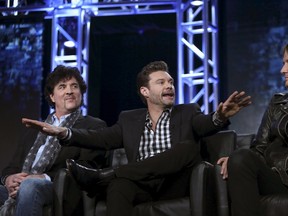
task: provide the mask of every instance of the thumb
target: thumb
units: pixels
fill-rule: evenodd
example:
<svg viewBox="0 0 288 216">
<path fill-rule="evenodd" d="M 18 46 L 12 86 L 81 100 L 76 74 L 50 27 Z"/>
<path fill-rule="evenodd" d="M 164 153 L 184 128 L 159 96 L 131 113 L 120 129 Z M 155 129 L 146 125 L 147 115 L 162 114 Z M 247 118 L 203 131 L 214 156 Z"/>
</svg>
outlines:
<svg viewBox="0 0 288 216">
<path fill-rule="evenodd" d="M 220 113 L 223 107 L 223 102 L 220 102 L 218 106 L 216 111 L 219 113 L 219 111 Z"/>
</svg>

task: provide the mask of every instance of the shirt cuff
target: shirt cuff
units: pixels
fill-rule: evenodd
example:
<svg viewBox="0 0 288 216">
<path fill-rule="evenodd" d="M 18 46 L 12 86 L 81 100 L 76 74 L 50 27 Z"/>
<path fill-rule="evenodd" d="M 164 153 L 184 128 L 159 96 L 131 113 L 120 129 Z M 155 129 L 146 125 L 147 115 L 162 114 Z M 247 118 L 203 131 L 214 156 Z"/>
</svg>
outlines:
<svg viewBox="0 0 288 216">
<path fill-rule="evenodd" d="M 67 133 L 65 137 L 61 139 L 58 139 L 65 142 L 66 141 L 70 140 L 72 135 L 72 132 L 70 128 L 67 128 Z"/>
</svg>

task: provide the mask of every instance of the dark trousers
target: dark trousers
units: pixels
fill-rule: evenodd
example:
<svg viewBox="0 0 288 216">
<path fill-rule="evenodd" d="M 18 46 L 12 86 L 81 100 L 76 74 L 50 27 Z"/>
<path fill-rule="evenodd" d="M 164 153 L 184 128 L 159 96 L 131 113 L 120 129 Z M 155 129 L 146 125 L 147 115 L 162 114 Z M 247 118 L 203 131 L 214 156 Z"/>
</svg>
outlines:
<svg viewBox="0 0 288 216">
<path fill-rule="evenodd" d="M 199 147 L 189 142 L 183 142 L 168 150 L 155 156 L 139 162 L 132 163 L 119 167 L 115 171 L 117 177 L 110 183 L 107 189 L 107 216 L 131 216 L 133 211 L 133 207 L 138 204 L 143 202 L 157 200 L 170 199 L 182 197 L 188 194 L 189 188 L 189 179 L 192 167 L 200 161 Z"/>
<path fill-rule="evenodd" d="M 279 194 L 284 193 L 288 194 L 288 190 L 282 183 L 279 175 L 277 174 L 262 161 L 255 153 L 250 150 L 246 149 L 239 149 L 234 152 L 229 158 L 228 163 L 228 185 L 229 193 L 231 198 L 232 216 L 258 216 L 262 215 L 261 213 L 260 202 L 261 196 L 275 194 Z"/>
</svg>

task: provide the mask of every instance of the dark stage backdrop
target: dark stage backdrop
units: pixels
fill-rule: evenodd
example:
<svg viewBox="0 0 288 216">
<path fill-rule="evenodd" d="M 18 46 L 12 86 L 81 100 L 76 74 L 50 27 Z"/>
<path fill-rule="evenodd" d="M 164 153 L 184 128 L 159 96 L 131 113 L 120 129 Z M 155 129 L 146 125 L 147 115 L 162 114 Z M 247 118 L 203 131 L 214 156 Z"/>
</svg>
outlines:
<svg viewBox="0 0 288 216">
<path fill-rule="evenodd" d="M 282 48 L 285 43 L 288 43 L 288 5 L 286 0 L 234 0 L 232 1 L 226 1 L 220 5 L 220 65 L 220 92 L 222 98 L 227 96 L 235 90 L 244 90 L 252 96 L 253 104 L 248 108 L 242 111 L 236 116 L 232 118 L 231 129 L 235 129 L 239 133 L 245 133 L 256 132 L 269 101 L 274 93 L 284 91 L 284 82 L 280 72 L 282 65 Z"/>
<path fill-rule="evenodd" d="M 43 61 L 43 36 L 44 24 L 43 20 L 40 21 L 34 17 L 31 19 L 28 17 L 23 18 L 19 17 L 5 17 L 4 19 L 0 19 L 0 111 L 1 115 L 0 134 L 0 171 L 12 158 L 19 139 L 21 139 L 24 129 L 24 127 L 21 123 L 21 117 L 29 117 L 35 119 L 39 119 L 41 115 L 41 109 L 42 101 L 41 97 L 42 93 Z"/>
<path fill-rule="evenodd" d="M 136 74 L 140 71 L 143 66 L 152 61 L 159 60 L 163 60 L 167 62 L 170 67 L 170 71 L 177 84 L 177 57 L 176 53 L 177 49 L 176 34 L 176 18 L 175 14 L 158 14 L 156 15 L 144 15 L 100 17 L 93 18 L 91 24 L 91 32 L 89 69 L 89 90 L 88 94 L 89 106 L 89 114 L 98 116 L 104 120 L 110 125 L 116 122 L 119 112 L 123 110 L 138 108 L 144 106 L 136 92 Z"/>
</svg>

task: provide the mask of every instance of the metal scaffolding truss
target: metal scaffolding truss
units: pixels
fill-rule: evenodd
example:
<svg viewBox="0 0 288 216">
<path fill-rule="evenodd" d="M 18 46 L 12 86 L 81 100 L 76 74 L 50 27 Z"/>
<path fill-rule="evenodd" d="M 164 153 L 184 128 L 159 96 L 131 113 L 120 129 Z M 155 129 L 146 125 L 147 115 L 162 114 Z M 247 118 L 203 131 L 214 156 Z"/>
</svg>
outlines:
<svg viewBox="0 0 288 216">
<path fill-rule="evenodd" d="M 57 65 L 61 65 L 77 67 L 81 72 L 82 76 L 86 83 L 88 83 L 88 65 L 89 43 L 89 37 L 90 23 L 89 16 L 86 16 L 85 10 L 81 8 L 54 8 L 52 15 L 52 37 L 51 44 L 51 68 L 55 68 Z M 84 104 L 88 105 L 87 94 L 85 94 L 83 100 Z M 87 114 L 87 108 L 83 106 L 82 111 L 85 114 Z"/>
<path fill-rule="evenodd" d="M 178 12 L 178 44 L 178 95 L 179 103 L 191 103 L 195 102 L 201 105 L 201 109 L 206 113 L 216 110 L 218 103 L 218 35 L 217 12 L 217 0 L 205 0 L 203 1 L 193 1 L 184 3 Z"/>
<path fill-rule="evenodd" d="M 88 66 L 90 18 L 94 16 L 110 16 L 167 13 L 176 13 L 177 17 L 177 21 L 178 69 L 178 103 L 190 103 L 197 102 L 205 113 L 215 110 L 218 103 L 218 74 L 217 37 L 218 33 L 217 22 L 217 0 L 149 0 L 71 0 L 58 3 L 54 0 L 48 7 L 8 7 L 0 11 L 4 10 L 15 14 L 22 11 L 30 12 L 41 11 L 45 11 L 52 19 L 52 41 L 51 43 L 52 55 L 51 69 L 60 64 L 78 67 L 85 81 L 88 81 Z M 87 104 L 86 96 L 83 103 Z M 69 40 L 70 46 L 66 45 Z M 88 111 L 84 109 L 84 113 Z"/>
</svg>

